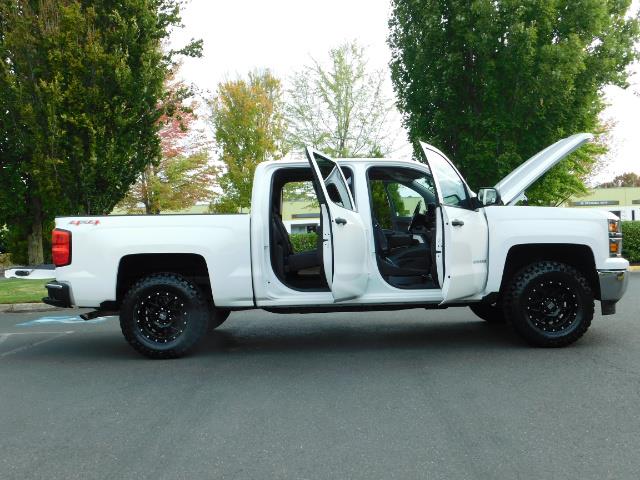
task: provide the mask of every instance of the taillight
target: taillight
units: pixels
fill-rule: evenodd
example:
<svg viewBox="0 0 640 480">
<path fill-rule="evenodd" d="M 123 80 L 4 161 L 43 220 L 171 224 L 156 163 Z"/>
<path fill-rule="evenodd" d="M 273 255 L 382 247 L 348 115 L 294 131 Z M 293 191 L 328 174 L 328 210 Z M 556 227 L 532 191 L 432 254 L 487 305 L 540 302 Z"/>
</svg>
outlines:
<svg viewBox="0 0 640 480">
<path fill-rule="evenodd" d="M 56 267 L 61 267 L 69 265 L 71 262 L 71 232 L 60 229 L 54 229 L 52 232 L 52 261 Z"/>
</svg>

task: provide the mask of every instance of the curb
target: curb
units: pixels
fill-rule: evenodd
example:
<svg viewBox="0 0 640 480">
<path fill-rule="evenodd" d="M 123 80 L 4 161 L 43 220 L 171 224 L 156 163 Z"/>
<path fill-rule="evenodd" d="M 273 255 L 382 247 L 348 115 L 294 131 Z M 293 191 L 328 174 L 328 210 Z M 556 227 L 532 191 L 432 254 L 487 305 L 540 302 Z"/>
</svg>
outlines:
<svg viewBox="0 0 640 480">
<path fill-rule="evenodd" d="M 632 272 L 640 272 L 640 265 L 633 265 L 629 267 L 629 271 Z"/>
<path fill-rule="evenodd" d="M 34 312 L 55 311 L 64 309 L 57 307 L 52 306 L 42 303 L 19 303 L 15 304 L 0 304 L 0 313 L 15 313 Z"/>
</svg>

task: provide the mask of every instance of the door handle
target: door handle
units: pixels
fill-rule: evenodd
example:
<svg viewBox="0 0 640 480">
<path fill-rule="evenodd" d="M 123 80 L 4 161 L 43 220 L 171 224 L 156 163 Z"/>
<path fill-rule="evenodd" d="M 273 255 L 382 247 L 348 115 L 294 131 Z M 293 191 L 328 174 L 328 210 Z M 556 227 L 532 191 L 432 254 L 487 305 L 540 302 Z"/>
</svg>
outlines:
<svg viewBox="0 0 640 480">
<path fill-rule="evenodd" d="M 341 225 L 345 225 L 347 223 L 346 219 L 338 217 L 338 218 L 335 219 L 335 223 Z"/>
<path fill-rule="evenodd" d="M 463 226 L 464 224 L 464 222 L 460 220 L 456 219 L 455 219 L 451 222 L 452 226 L 453 226 L 459 227 L 457 226 Z"/>
</svg>

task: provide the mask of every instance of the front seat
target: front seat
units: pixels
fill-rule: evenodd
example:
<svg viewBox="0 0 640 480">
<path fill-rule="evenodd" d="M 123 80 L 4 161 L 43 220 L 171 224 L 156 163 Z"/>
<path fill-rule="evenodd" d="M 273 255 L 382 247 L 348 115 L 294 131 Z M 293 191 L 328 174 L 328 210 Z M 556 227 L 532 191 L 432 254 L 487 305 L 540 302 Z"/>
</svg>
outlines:
<svg viewBox="0 0 640 480">
<path fill-rule="evenodd" d="M 425 242 L 417 245 L 399 249 L 397 249 L 398 251 L 393 250 L 387 257 L 395 264 L 401 267 L 405 267 L 423 270 L 427 272 L 429 271 L 431 262 L 430 255 L 431 255 L 429 245 Z"/>
<path fill-rule="evenodd" d="M 374 238 L 378 255 L 379 267 L 383 275 L 400 276 L 425 276 L 430 274 L 431 266 L 431 257 L 429 247 L 426 243 L 415 246 L 397 249 L 393 252 L 390 248 L 384 231 L 377 221 L 373 224 Z"/>
<path fill-rule="evenodd" d="M 271 218 L 272 248 L 273 259 L 279 274 L 283 277 L 285 273 L 292 272 L 296 272 L 305 269 L 320 266 L 320 258 L 317 250 L 295 253 L 285 226 L 278 212 L 274 211 Z"/>
</svg>

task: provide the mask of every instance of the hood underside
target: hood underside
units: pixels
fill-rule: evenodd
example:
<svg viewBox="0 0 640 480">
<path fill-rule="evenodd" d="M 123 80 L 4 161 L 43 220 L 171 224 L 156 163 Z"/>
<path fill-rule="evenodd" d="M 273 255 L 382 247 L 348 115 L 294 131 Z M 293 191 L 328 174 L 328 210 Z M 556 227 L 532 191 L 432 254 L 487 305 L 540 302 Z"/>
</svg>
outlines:
<svg viewBox="0 0 640 480">
<path fill-rule="evenodd" d="M 558 141 L 538 153 L 529 159 L 513 171 L 498 183 L 495 187 L 499 194 L 504 205 L 514 204 L 519 200 L 526 189 L 530 186 L 544 174 L 571 153 L 593 138 L 593 135 L 589 133 L 579 133 Z"/>
</svg>

